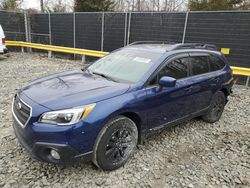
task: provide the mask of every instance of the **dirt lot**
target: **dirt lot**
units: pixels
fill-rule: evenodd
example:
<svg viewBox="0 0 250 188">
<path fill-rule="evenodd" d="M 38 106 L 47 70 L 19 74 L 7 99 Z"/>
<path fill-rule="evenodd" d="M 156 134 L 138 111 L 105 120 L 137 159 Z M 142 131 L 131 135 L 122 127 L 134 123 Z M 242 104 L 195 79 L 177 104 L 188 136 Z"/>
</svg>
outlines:
<svg viewBox="0 0 250 188">
<path fill-rule="evenodd" d="M 78 187 L 136 187 L 222 187 L 250 187 L 250 89 L 244 91 L 243 87 L 234 87 L 234 94 L 228 99 L 230 100 L 220 121 L 214 124 L 209 124 L 197 119 L 191 121 L 166 131 L 147 140 L 145 144 L 138 146 L 138 149 L 133 158 L 121 169 L 111 172 L 104 172 L 96 168 L 90 163 L 77 163 L 70 166 L 58 166 L 51 164 L 44 163 L 33 160 L 22 150 L 15 137 L 12 129 L 11 102 L 16 89 L 18 89 L 30 80 L 43 76 L 58 72 L 82 67 L 81 62 L 57 59 L 48 59 L 37 54 L 31 54 L 11 53 L 9 58 L 0 60 L 0 176 L 0 187 Z"/>
</svg>

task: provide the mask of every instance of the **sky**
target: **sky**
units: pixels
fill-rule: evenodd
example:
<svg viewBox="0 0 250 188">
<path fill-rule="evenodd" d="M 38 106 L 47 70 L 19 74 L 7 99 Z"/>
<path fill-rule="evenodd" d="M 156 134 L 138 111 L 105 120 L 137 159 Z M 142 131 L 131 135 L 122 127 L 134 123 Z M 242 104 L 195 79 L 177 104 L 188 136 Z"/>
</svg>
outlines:
<svg viewBox="0 0 250 188">
<path fill-rule="evenodd" d="M 23 0 L 22 8 L 27 9 L 32 8 L 40 10 L 40 0 Z M 73 0 L 63 0 L 62 2 L 66 4 L 67 5 L 69 6 L 67 7 L 72 7 L 73 5 Z M 53 0 L 44 0 L 44 2 L 48 2 L 50 5 L 56 2 Z M 185 7 L 181 8 L 184 9 L 185 9 Z M 163 0 L 160 1 L 163 2 Z"/>
<path fill-rule="evenodd" d="M 26 9 L 31 8 L 40 9 L 40 0 L 24 0 L 24 2 L 22 6 L 24 7 L 22 8 L 28 8 Z"/>
<path fill-rule="evenodd" d="M 27 9 L 32 8 L 40 10 L 40 0 L 23 0 L 22 8 Z M 73 1 L 71 0 L 65 0 L 61 2 L 68 4 L 66 5 L 71 6 L 73 5 Z M 52 0 L 44 0 L 44 2 L 49 2 L 51 4 L 56 3 Z"/>
</svg>

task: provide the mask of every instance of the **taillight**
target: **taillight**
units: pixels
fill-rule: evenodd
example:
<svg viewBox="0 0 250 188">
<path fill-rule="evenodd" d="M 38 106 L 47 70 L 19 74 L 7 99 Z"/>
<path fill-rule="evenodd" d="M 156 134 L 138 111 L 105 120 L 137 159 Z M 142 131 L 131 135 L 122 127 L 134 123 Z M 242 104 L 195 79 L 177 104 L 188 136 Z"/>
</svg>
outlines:
<svg viewBox="0 0 250 188">
<path fill-rule="evenodd" d="M 2 44 L 5 44 L 6 40 L 5 38 L 2 38 Z"/>
</svg>

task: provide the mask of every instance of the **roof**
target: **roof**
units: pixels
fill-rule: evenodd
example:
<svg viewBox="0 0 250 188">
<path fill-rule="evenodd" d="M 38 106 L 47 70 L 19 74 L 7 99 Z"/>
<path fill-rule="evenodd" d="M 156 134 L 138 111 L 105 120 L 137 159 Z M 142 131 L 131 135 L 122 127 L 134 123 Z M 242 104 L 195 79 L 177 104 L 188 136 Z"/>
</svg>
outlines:
<svg viewBox="0 0 250 188">
<path fill-rule="evenodd" d="M 150 52 L 154 51 L 153 52 L 165 53 L 166 51 L 170 51 L 172 49 L 172 45 L 162 44 L 139 44 L 135 45 L 130 45 L 125 48 L 131 49 L 142 50 L 152 51 Z"/>
<path fill-rule="evenodd" d="M 130 44 L 125 48 L 134 49 L 139 49 L 144 50 L 153 51 L 161 53 L 177 50 L 192 49 L 197 49 L 201 50 L 201 49 L 205 50 L 209 50 L 218 51 L 217 47 L 214 45 L 209 44 L 193 43 L 173 43 L 157 41 L 138 41 L 140 42 L 135 42 L 131 44 Z"/>
</svg>

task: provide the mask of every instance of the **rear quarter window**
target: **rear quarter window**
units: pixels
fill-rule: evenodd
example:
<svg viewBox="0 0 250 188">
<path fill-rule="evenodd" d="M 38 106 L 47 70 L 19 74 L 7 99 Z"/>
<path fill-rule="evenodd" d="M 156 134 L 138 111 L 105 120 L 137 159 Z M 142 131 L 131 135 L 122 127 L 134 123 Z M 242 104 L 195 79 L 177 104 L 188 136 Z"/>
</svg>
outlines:
<svg viewBox="0 0 250 188">
<path fill-rule="evenodd" d="M 221 69 L 224 68 L 225 64 L 225 62 L 218 57 L 214 55 L 210 55 L 209 60 L 210 58 L 210 63 L 211 71 L 216 71 Z"/>
</svg>

